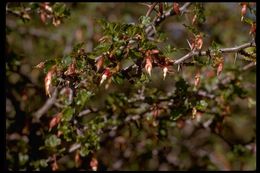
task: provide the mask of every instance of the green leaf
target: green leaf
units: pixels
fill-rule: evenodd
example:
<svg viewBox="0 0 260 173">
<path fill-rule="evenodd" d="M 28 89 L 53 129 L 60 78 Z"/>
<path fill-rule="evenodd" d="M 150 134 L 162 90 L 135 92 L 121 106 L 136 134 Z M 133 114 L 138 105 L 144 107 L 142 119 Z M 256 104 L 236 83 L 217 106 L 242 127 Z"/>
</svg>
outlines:
<svg viewBox="0 0 260 173">
<path fill-rule="evenodd" d="M 45 146 L 53 148 L 61 144 L 61 139 L 59 139 L 56 135 L 52 135 L 48 137 L 45 141 Z"/>
<path fill-rule="evenodd" d="M 29 156 L 26 154 L 19 153 L 18 158 L 19 156 L 19 162 L 20 166 L 21 166 L 25 165 L 28 160 L 29 160 Z"/>
<path fill-rule="evenodd" d="M 86 144 L 82 147 L 81 147 L 79 152 L 82 157 L 83 157 L 87 156 L 90 152 L 89 148 L 89 144 L 88 143 L 84 143 Z"/>
<path fill-rule="evenodd" d="M 191 25 L 189 25 L 183 24 L 183 25 L 187 30 L 188 28 L 188 32 L 189 31 L 195 35 L 198 35 L 199 33 L 198 29 Z"/>
<path fill-rule="evenodd" d="M 64 3 L 55 3 L 53 6 L 53 11 L 55 16 L 62 17 L 67 17 L 71 14 L 70 13 L 69 7 L 68 9 Z"/>
<path fill-rule="evenodd" d="M 199 104 L 198 102 L 196 106 L 197 110 L 203 111 L 206 110 L 206 109 L 208 105 L 208 103 L 204 100 L 200 100 Z"/>
<path fill-rule="evenodd" d="M 146 26 L 150 24 L 151 22 L 151 18 L 148 16 L 142 16 L 138 19 L 140 20 L 142 25 Z"/>
<path fill-rule="evenodd" d="M 122 85 L 124 81 L 124 76 L 120 73 L 117 74 L 112 77 L 113 82 L 119 85 Z"/>
<path fill-rule="evenodd" d="M 63 60 L 62 58 L 61 64 L 63 68 L 67 67 L 72 63 L 72 59 L 71 56 L 65 56 L 64 58 L 63 56 Z"/>
<path fill-rule="evenodd" d="M 249 18 L 244 18 L 244 20 L 243 21 L 248 24 L 251 25 L 253 24 L 253 20 Z"/>
<path fill-rule="evenodd" d="M 53 60 L 47 60 L 44 64 L 44 73 L 47 73 L 50 69 L 55 63 L 55 61 Z"/>
<path fill-rule="evenodd" d="M 61 121 L 70 121 L 73 116 L 73 115 L 75 112 L 75 108 L 67 107 L 63 112 Z"/>
<path fill-rule="evenodd" d="M 72 54 L 74 53 L 77 53 L 78 50 L 82 48 L 85 44 L 85 42 L 82 42 L 77 44 L 73 47 Z"/>
<path fill-rule="evenodd" d="M 180 78 L 180 80 L 176 82 L 175 87 L 176 85 L 176 93 L 180 94 L 181 95 L 186 94 L 189 87 L 189 86 L 186 81 L 182 78 Z"/>
<path fill-rule="evenodd" d="M 89 99 L 93 94 L 91 91 L 88 91 L 84 89 L 83 89 L 79 91 L 76 98 L 76 105 L 80 105 L 84 106 Z"/>
<path fill-rule="evenodd" d="M 197 3 L 195 4 L 194 13 L 196 14 L 198 23 L 203 23 L 207 20 L 206 19 L 204 12 L 205 11 L 204 7 L 202 3 Z"/>
</svg>

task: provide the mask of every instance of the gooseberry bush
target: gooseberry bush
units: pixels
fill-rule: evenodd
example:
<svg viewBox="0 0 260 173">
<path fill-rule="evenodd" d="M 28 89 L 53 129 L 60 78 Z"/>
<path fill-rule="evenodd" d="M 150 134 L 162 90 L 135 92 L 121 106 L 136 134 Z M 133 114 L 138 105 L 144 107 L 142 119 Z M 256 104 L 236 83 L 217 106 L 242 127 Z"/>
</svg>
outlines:
<svg viewBox="0 0 260 173">
<path fill-rule="evenodd" d="M 233 4 L 237 9 L 235 18 L 225 19 L 223 15 L 210 13 L 207 8 L 212 9 L 208 3 L 164 3 L 155 2 L 151 3 L 136 3 L 140 8 L 147 7 L 143 14 L 137 18 L 136 22 L 112 21 L 102 18 L 95 19 L 99 34 L 91 50 L 86 50 L 87 41 L 73 43 L 73 49 L 62 56 L 51 56 L 37 64 L 33 67 L 44 74 L 40 87 L 41 95 L 45 100 L 36 108 L 26 112 L 20 109 L 11 88 L 19 84 L 12 84 L 7 91 L 7 99 L 24 114 L 26 121 L 20 132 L 12 126 L 18 123 L 18 118 L 11 122 L 11 117 L 7 116 L 8 125 L 7 130 L 7 169 L 12 170 L 104 170 L 254 170 L 256 166 L 255 159 L 255 125 L 250 123 L 255 123 L 255 83 L 256 47 L 255 39 L 256 31 L 256 10 L 255 3 L 237 3 Z M 16 6 L 7 8 L 6 15 L 13 14 L 29 23 L 34 20 L 56 27 L 63 27 L 73 13 L 73 4 L 53 3 L 25 3 L 22 9 Z M 181 44 L 172 44 L 161 26 L 174 17 L 186 36 L 173 41 Z M 220 39 L 222 33 L 226 37 L 233 36 L 226 24 L 230 20 L 234 20 L 244 27 L 240 41 L 229 46 Z M 18 55 L 11 51 L 7 51 L 6 71 L 10 74 L 19 71 Z M 221 32 L 211 32 L 217 23 L 222 26 Z M 243 132 L 239 126 L 250 126 Z M 239 115 L 245 118 L 244 114 L 251 120 L 239 119 Z M 17 139 L 19 147 L 12 146 Z M 105 9 L 106 3 L 98 4 Z M 15 138 L 14 132 L 18 133 L 20 137 Z M 17 110 L 14 116 L 19 116 Z M 212 15 L 219 16 L 212 19 Z M 33 144 L 36 139 L 38 144 Z"/>
</svg>

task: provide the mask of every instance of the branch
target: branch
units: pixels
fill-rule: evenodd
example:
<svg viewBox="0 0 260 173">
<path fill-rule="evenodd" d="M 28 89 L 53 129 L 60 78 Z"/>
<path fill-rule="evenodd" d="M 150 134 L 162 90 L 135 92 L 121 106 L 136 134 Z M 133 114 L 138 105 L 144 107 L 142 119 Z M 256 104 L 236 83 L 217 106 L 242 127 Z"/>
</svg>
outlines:
<svg viewBox="0 0 260 173">
<path fill-rule="evenodd" d="M 157 2 L 153 3 L 153 4 L 149 6 L 149 10 L 147 11 L 146 16 L 147 17 L 150 15 L 154 8 L 158 3 Z"/>
<path fill-rule="evenodd" d="M 163 14 L 162 15 L 157 17 L 153 20 L 153 24 L 148 26 L 145 31 L 147 33 L 148 37 L 150 37 L 154 34 L 153 27 L 153 26 L 157 26 L 158 25 L 167 18 L 167 17 L 176 15 L 176 14 L 173 9 L 172 7 L 171 9 L 167 11 Z M 181 7 L 180 8 L 180 13 L 183 14 L 186 10 L 191 4 L 192 3 L 188 2 L 186 3 Z"/>
<path fill-rule="evenodd" d="M 244 71 L 256 65 L 256 62 L 252 62 L 248 64 L 241 69 Z"/>
<path fill-rule="evenodd" d="M 58 91 L 57 87 L 53 93 L 52 97 L 48 99 L 42 107 L 33 114 L 34 116 L 33 122 L 39 122 L 40 119 L 42 115 L 46 113 L 52 106 L 55 103 Z"/>
<path fill-rule="evenodd" d="M 207 50 L 209 51 L 192 51 L 187 54 L 184 56 L 175 61 L 174 64 L 179 64 L 188 59 L 196 55 L 204 56 L 206 55 L 210 55 L 214 52 L 211 50 Z M 222 53 L 228 53 L 237 52 L 243 49 L 250 47 L 254 47 L 257 45 L 253 42 L 249 42 L 251 43 L 246 43 L 242 45 L 234 47 L 228 48 L 224 48 L 218 50 Z"/>
</svg>

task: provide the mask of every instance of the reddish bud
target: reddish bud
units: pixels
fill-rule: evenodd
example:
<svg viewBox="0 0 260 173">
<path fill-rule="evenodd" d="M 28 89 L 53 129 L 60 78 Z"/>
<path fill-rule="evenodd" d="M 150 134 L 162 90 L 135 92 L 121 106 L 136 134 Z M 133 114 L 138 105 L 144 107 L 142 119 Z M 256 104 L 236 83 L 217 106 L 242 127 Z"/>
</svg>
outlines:
<svg viewBox="0 0 260 173">
<path fill-rule="evenodd" d="M 75 70 L 76 70 L 75 66 L 75 62 L 74 62 L 70 64 L 67 70 L 67 71 L 64 72 L 64 75 L 71 75 L 75 74 Z"/>
<path fill-rule="evenodd" d="M 45 87 L 46 93 L 50 98 L 51 96 L 50 92 L 52 91 L 50 91 L 52 86 L 51 84 L 52 78 L 52 77 L 54 74 L 56 70 L 56 66 L 54 66 L 50 69 L 52 70 L 49 70 L 45 78 Z"/>
<path fill-rule="evenodd" d="M 223 69 L 223 67 L 224 63 L 222 62 L 220 62 L 217 68 L 217 76 L 219 76 Z"/>
<path fill-rule="evenodd" d="M 180 14 L 179 4 L 177 3 L 173 3 L 173 10 L 177 15 Z"/>
<path fill-rule="evenodd" d="M 99 71 L 102 67 L 104 62 L 104 58 L 105 57 L 101 56 L 97 59 L 96 64 L 97 71 Z"/>
<path fill-rule="evenodd" d="M 252 23 L 249 34 L 251 35 L 255 35 L 256 33 L 256 23 L 254 23 L 256 22 Z"/>
<path fill-rule="evenodd" d="M 49 124 L 49 131 L 58 124 L 59 124 L 59 123 L 61 119 L 62 113 L 58 113 L 57 115 L 52 118 Z"/>
<path fill-rule="evenodd" d="M 176 123 L 178 124 L 176 124 L 179 129 L 180 127 L 180 129 L 184 127 L 185 125 L 185 121 L 182 119 L 178 119 Z"/>
<path fill-rule="evenodd" d="M 52 171 L 57 171 L 59 168 L 57 162 L 55 161 L 56 162 L 52 163 L 51 168 L 52 166 Z"/>
<path fill-rule="evenodd" d="M 159 3 L 159 15 L 161 16 L 163 13 L 163 4 L 161 3 Z"/>
<path fill-rule="evenodd" d="M 46 14 L 42 12 L 40 15 L 40 18 L 43 23 L 47 22 L 46 21 Z"/>
<path fill-rule="evenodd" d="M 192 119 L 195 119 L 197 113 L 197 109 L 194 107 L 193 106 L 192 113 Z"/>
<path fill-rule="evenodd" d="M 200 82 L 200 73 L 199 72 L 195 75 L 195 79 L 194 84 L 196 88 L 199 84 Z"/>
<path fill-rule="evenodd" d="M 48 12 L 53 12 L 52 7 L 49 6 L 48 3 L 45 3 L 44 6 L 45 10 L 50 11 Z"/>
<path fill-rule="evenodd" d="M 57 26 L 61 24 L 61 21 L 59 19 L 55 18 L 53 18 L 52 23 L 53 25 L 57 27 Z"/>
<path fill-rule="evenodd" d="M 247 11 L 247 4 L 246 3 L 242 3 L 241 16 L 241 20 L 242 22 Z"/>
<path fill-rule="evenodd" d="M 202 35 L 200 35 L 200 34 L 196 36 L 195 41 L 195 47 L 197 50 L 201 50 L 202 46 L 203 46 L 203 42 Z"/>
<path fill-rule="evenodd" d="M 158 54 L 159 52 L 159 50 L 155 49 L 151 50 L 150 49 L 150 54 Z"/>
<path fill-rule="evenodd" d="M 57 133 L 57 137 L 60 137 L 63 133 L 63 132 L 59 130 Z"/>
<path fill-rule="evenodd" d="M 109 77 L 111 76 L 111 73 L 109 68 L 106 68 L 103 73 L 101 78 L 100 85 Z"/>
<path fill-rule="evenodd" d="M 152 60 L 150 56 L 148 57 L 146 57 L 146 61 L 145 68 L 148 74 L 151 76 L 152 64 Z"/>
<path fill-rule="evenodd" d="M 169 68 L 165 67 L 163 69 L 163 75 L 164 81 L 167 74 L 168 70 L 168 69 Z"/>
<path fill-rule="evenodd" d="M 35 66 L 35 68 L 42 69 L 44 66 L 45 62 L 40 62 L 39 64 Z"/>
<path fill-rule="evenodd" d="M 82 162 L 79 152 L 77 151 L 74 159 L 76 167 L 79 167 L 80 166 Z"/>
<path fill-rule="evenodd" d="M 90 163 L 90 166 L 93 171 L 97 171 L 98 166 L 98 162 L 96 158 L 93 157 Z"/>
</svg>

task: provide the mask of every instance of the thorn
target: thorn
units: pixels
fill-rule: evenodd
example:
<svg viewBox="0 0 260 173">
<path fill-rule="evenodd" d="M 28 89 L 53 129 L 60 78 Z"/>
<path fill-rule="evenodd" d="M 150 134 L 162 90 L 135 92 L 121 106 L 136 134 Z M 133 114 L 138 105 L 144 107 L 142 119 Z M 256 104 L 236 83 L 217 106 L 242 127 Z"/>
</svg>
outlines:
<svg viewBox="0 0 260 173">
<path fill-rule="evenodd" d="M 234 64 L 235 64 L 238 54 L 236 51 L 235 55 Z"/>
<path fill-rule="evenodd" d="M 192 50 L 192 46 L 189 41 L 187 38 L 187 40 L 188 44 L 191 50 Z"/>
</svg>

